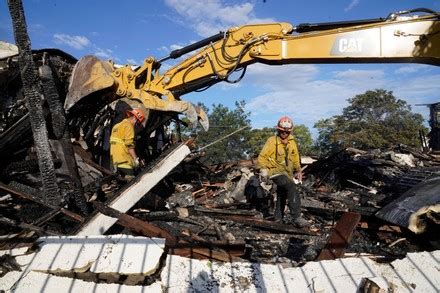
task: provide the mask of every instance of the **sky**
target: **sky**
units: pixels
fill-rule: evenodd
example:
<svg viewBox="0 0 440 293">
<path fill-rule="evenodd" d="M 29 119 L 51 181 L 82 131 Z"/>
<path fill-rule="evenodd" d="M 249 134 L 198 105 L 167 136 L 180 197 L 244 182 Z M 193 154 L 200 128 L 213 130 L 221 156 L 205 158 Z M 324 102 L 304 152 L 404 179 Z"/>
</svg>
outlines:
<svg viewBox="0 0 440 293">
<path fill-rule="evenodd" d="M 173 50 L 203 39 L 231 27 L 252 23 L 289 22 L 293 24 L 341 21 L 385 17 L 392 12 L 422 7 L 440 11 L 440 1 L 378 0 L 309 0 L 305 1 L 295 0 L 143 0 L 122 1 L 106 0 L 77 0 L 73 1 L 53 0 L 23 0 L 24 8 L 32 49 L 58 48 L 78 58 L 91 54 L 105 60 L 110 58 L 119 64 L 141 64 L 149 55 L 159 59 Z M 218 83 L 204 92 L 186 94 L 180 98 L 194 103 L 201 102 L 210 107 L 214 104 L 222 104 L 234 109 L 236 101 L 245 100 L 253 128 L 273 127 L 280 116 L 289 115 L 295 123 L 307 125 L 315 138 L 317 133 L 313 126 L 318 120 L 341 114 L 344 107 L 348 106 L 347 100 L 368 90 L 381 89 L 392 91 L 397 98 L 404 100 L 418 113 L 429 119 L 429 108 L 415 105 L 440 102 L 440 68 L 434 66 L 417 64 L 354 64 L 326 65 L 312 64 L 273 66 L 254 64 L 249 67 L 243 80 L 237 84 Z M 6 0 L 0 2 L 0 40 L 14 43 L 12 25 Z M 169 62 L 161 67 L 168 68 L 175 63 Z"/>
</svg>

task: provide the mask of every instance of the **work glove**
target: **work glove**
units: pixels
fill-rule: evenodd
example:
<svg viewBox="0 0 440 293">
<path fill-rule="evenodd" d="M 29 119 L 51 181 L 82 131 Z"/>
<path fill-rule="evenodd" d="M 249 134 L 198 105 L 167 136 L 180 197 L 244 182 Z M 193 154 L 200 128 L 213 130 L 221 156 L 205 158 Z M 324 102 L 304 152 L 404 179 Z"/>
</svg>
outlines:
<svg viewBox="0 0 440 293">
<path fill-rule="evenodd" d="M 265 169 L 261 169 L 260 172 L 260 176 L 265 179 L 269 177 L 269 173 L 268 169 L 264 168 Z"/>
<path fill-rule="evenodd" d="M 140 166 L 140 161 L 139 157 L 136 157 L 134 160 L 134 167 L 137 168 Z"/>
<path fill-rule="evenodd" d="M 145 167 L 146 165 L 146 163 L 144 159 L 140 159 L 139 162 L 140 167 Z"/>
<path fill-rule="evenodd" d="M 269 170 L 265 168 L 263 169 L 261 169 L 259 173 L 260 177 L 260 186 L 265 190 L 269 191 L 272 187 L 272 182 L 269 177 Z"/>
<path fill-rule="evenodd" d="M 296 184 L 302 184 L 303 176 L 301 169 L 300 171 L 299 171 L 294 174 L 294 178 L 293 179 Z"/>
</svg>

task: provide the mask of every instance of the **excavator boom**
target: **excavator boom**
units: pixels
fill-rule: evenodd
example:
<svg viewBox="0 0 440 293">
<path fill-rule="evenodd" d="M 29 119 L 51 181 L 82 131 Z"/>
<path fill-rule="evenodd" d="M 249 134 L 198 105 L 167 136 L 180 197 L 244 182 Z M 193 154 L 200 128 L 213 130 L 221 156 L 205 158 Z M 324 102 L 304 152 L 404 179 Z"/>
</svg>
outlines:
<svg viewBox="0 0 440 293">
<path fill-rule="evenodd" d="M 147 58 L 141 67 L 133 70 L 129 65 L 118 69 L 113 64 L 88 57 L 79 61 L 72 77 L 71 86 L 65 104 L 67 111 L 85 97 L 98 90 L 108 89 L 113 95 L 113 99 L 125 98 L 138 100 L 149 110 L 168 111 L 186 114 L 191 122 L 201 121 L 204 128 L 208 127 L 205 113 L 199 111 L 189 103 L 180 100 L 180 96 L 186 93 L 202 89 L 222 81 L 233 83 L 238 82 L 243 76 L 248 65 L 258 62 L 273 65 L 312 63 L 422 63 L 436 65 L 440 65 L 440 22 L 438 13 L 427 9 L 415 10 L 391 14 L 386 18 L 358 21 L 321 24 L 303 24 L 296 27 L 288 23 L 253 24 L 233 28 L 174 52 L 167 57 L 157 60 L 151 57 Z M 194 54 L 162 74 L 159 73 L 160 63 L 170 58 L 176 58 L 195 50 Z M 241 76 L 235 80 L 231 80 L 231 74 L 241 70 Z M 412 15 L 416 12 L 422 12 L 422 16 Z"/>
</svg>

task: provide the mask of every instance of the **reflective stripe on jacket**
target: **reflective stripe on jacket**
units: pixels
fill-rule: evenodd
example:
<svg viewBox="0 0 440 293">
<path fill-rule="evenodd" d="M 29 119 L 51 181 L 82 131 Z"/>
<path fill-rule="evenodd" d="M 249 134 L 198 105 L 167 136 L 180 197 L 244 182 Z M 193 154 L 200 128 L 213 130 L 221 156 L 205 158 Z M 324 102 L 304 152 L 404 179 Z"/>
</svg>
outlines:
<svg viewBox="0 0 440 293">
<path fill-rule="evenodd" d="M 113 126 L 112 131 L 110 138 L 110 152 L 112 164 L 122 168 L 134 168 L 134 162 L 132 157 L 128 151 L 128 149 L 131 149 L 135 147 L 134 142 L 134 127 L 128 119 L 124 119 L 119 123 Z"/>
<path fill-rule="evenodd" d="M 269 174 L 270 176 L 278 174 L 285 173 L 292 178 L 294 173 L 300 170 L 300 159 L 298 150 L 297 145 L 292 135 L 289 135 L 288 139 L 288 143 L 284 145 L 279 137 L 276 135 L 269 138 L 266 142 L 258 157 L 258 161 L 257 161 L 259 168 L 268 169 Z"/>
</svg>

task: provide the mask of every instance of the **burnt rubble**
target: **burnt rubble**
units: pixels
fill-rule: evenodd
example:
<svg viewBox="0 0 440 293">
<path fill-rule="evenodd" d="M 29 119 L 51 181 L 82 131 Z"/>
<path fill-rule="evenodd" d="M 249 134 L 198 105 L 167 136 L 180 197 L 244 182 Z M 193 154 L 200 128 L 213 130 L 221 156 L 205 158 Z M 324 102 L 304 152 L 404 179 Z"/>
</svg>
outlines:
<svg viewBox="0 0 440 293">
<path fill-rule="evenodd" d="M 43 104 L 49 130 L 49 140 L 62 201 L 60 206 L 44 199 L 37 157 L 32 141 L 16 55 L 12 55 L 1 60 L 0 80 L 5 87 L 2 96 L 0 143 L 2 171 L 0 175 L 0 230 L 2 235 L 1 248 L 31 245 L 38 236 L 51 235 L 79 235 L 89 224 L 95 229 L 97 214 L 110 216 L 115 220 L 103 230 L 98 228 L 99 234 L 130 233 L 136 235 L 165 237 L 168 253 L 197 258 L 211 258 L 222 261 L 237 259 L 271 263 L 288 263 L 295 266 L 311 260 L 324 259 L 323 251 L 334 251 L 329 255 L 334 258 L 350 255 L 368 255 L 385 261 L 403 257 L 408 252 L 438 249 L 438 208 L 438 193 L 425 193 L 425 201 L 414 199 L 426 211 L 416 218 L 424 227 L 423 233 L 417 235 L 409 229 L 409 219 L 417 210 L 406 213 L 406 218 L 394 220 L 385 214 L 404 215 L 395 210 L 395 203 L 401 203 L 400 196 L 415 198 L 418 190 L 425 190 L 423 185 L 440 176 L 440 162 L 437 156 L 401 145 L 385 150 L 362 150 L 348 148 L 304 165 L 305 180 L 300 186 L 303 216 L 311 225 L 310 229 L 303 230 L 285 223 L 276 223 L 270 215 L 263 214 L 250 204 L 245 191 L 250 184 L 261 184 L 265 193 L 275 195 L 271 182 L 259 182 L 254 160 L 232 162 L 211 166 L 200 164 L 200 153 L 191 152 L 192 142 L 181 144 L 170 139 L 160 153 L 149 154 L 149 165 L 130 183 L 110 171 L 104 148 L 108 129 L 99 125 L 111 120 L 115 110 L 101 105 L 88 104 L 90 115 L 78 116 L 68 114 L 66 124 L 70 138 L 57 138 L 52 128 L 51 110 L 45 100 Z M 44 66 L 43 61 L 51 63 L 60 99 L 65 99 L 68 81 L 75 59 L 55 50 L 32 51 L 36 66 Z M 117 199 L 128 204 L 122 210 Z M 181 155 L 176 159 L 169 155 L 177 152 Z M 137 197 L 132 199 L 134 189 Z"/>
<path fill-rule="evenodd" d="M 440 177 L 440 165 L 438 160 L 401 145 L 393 150 L 368 152 L 354 149 L 345 149 L 326 158 L 318 160 L 305 168 L 305 180 L 299 187 L 302 198 L 302 215 L 312 226 L 308 229 L 300 229 L 288 224 L 275 222 L 270 214 L 265 216 L 246 200 L 245 190 L 250 178 L 258 173 L 252 160 L 209 166 L 201 164 L 194 153 L 187 157 L 145 195 L 121 212 L 111 207 L 118 196 L 126 202 L 129 195 L 123 192 L 135 187 L 148 172 L 141 173 L 134 181 L 128 183 L 108 173 L 99 180 L 89 183 L 94 186 L 86 193 L 88 202 L 95 212 L 113 217 L 117 225 L 110 225 L 106 235 L 130 231 L 135 235 L 165 237 L 169 253 L 198 258 L 211 258 L 227 262 L 232 258 L 268 263 L 289 263 L 294 266 L 313 260 L 333 259 L 347 255 L 370 255 L 379 260 L 386 261 L 404 257 L 407 252 L 439 249 L 438 223 L 435 217 L 435 210 L 425 217 L 425 231 L 421 234 L 415 234 L 399 222 L 383 221 L 384 216 L 376 217 L 387 211 L 387 206 L 412 190 L 420 190 L 428 182 Z M 93 223 L 92 216 L 84 216 L 75 211 L 50 205 L 27 193 L 2 183 L 0 187 L 2 192 L 0 203 L 2 212 L 0 228 L 3 235 L 10 235 L 2 241 L 2 248 L 29 243 L 39 235 L 80 235 L 87 223 Z M 83 176 L 87 181 L 91 174 L 101 173 L 83 161 L 78 165 L 87 170 Z M 438 206 L 438 193 L 426 198 L 426 204 Z M 270 182 L 262 182 L 267 194 L 275 195 Z"/>
<path fill-rule="evenodd" d="M 302 215 L 312 225 L 307 229 L 300 229 L 288 223 L 276 223 L 272 216 L 275 191 L 271 181 L 260 181 L 255 159 L 208 166 L 201 163 L 201 153 L 194 152 L 193 142 L 177 143 L 170 139 L 162 150 L 149 156 L 149 164 L 130 182 L 110 171 L 105 150 L 108 129 L 100 126 L 112 119 L 115 110 L 98 104 L 89 106 L 90 116 L 67 116 L 67 133 L 60 138 L 53 132 L 50 106 L 44 101 L 44 111 L 48 126 L 51 152 L 62 202 L 58 205 L 45 199 L 37 157 L 32 139 L 18 71 L 16 55 L 1 60 L 0 79 L 6 86 L 2 96 L 0 143 L 2 171 L 0 175 L 0 250 L 23 247 L 38 251 L 38 239 L 42 236 L 76 237 L 123 234 L 163 238 L 166 254 L 198 259 L 209 259 L 223 262 L 244 261 L 292 266 L 301 266 L 310 261 L 340 258 L 348 256 L 367 256 L 378 261 L 387 262 L 402 258 L 409 252 L 432 251 L 440 248 L 438 228 L 438 179 L 440 175 L 440 160 L 434 155 L 401 145 L 392 149 L 368 151 L 348 148 L 311 162 L 303 160 L 305 179 L 298 187 L 302 198 Z M 32 54 L 38 67 L 43 65 L 43 59 L 50 60 L 58 85 L 59 99 L 65 98 L 69 73 L 75 61 L 60 53 L 39 51 Z M 258 200 L 251 205 L 247 187 L 257 184 L 271 200 L 272 211 L 265 215 L 258 210 Z M 139 284 L 154 282 L 154 277 L 143 277 Z M 414 222 L 424 229 L 414 231 L 409 224 Z M 0 259 L 9 269 L 11 261 Z"/>
<path fill-rule="evenodd" d="M 110 127 L 125 117 L 126 110 L 140 106 L 136 99 L 121 98 L 103 91 L 88 95 L 65 112 L 66 95 L 69 91 L 69 81 L 77 61 L 74 57 L 55 49 L 31 50 L 20 0 L 10 3 L 19 49 L 0 41 L 0 277 L 15 275 L 8 280 L 30 278 L 46 289 L 50 279 L 84 281 L 84 288 L 101 284 L 122 285 L 158 285 L 161 275 L 174 274 L 169 263 L 169 270 L 164 269 L 170 257 L 209 260 L 237 267 L 243 264 L 259 268 L 267 264 L 281 264 L 283 268 L 305 266 L 308 261 L 332 260 L 349 256 L 364 256 L 386 264 L 404 257 L 411 252 L 440 250 L 439 216 L 440 208 L 440 160 L 438 156 L 402 145 L 386 150 L 363 150 L 347 148 L 310 163 L 303 159 L 304 180 L 298 187 L 302 201 L 302 216 L 311 225 L 307 228 L 299 228 L 291 224 L 288 216 L 285 222 L 275 222 L 273 215 L 276 186 L 268 179 L 261 178 L 254 159 L 208 166 L 201 163 L 202 152 L 196 152 L 193 139 L 182 141 L 180 133 L 175 137 L 165 135 L 168 123 L 184 124 L 175 113 L 149 111 L 146 128 L 137 132 L 140 157 L 148 162 L 134 178 L 126 179 L 111 171 L 109 152 Z M 268 198 L 271 208 L 263 213 L 259 205 L 262 198 Z M 251 281 L 238 278 L 245 288 Z M 258 194 L 252 194 L 253 187 L 261 187 Z M 19 281 L 12 281 L 10 288 L 16 288 Z M 73 287 L 73 281 L 67 285 L 70 291 Z"/>
</svg>

